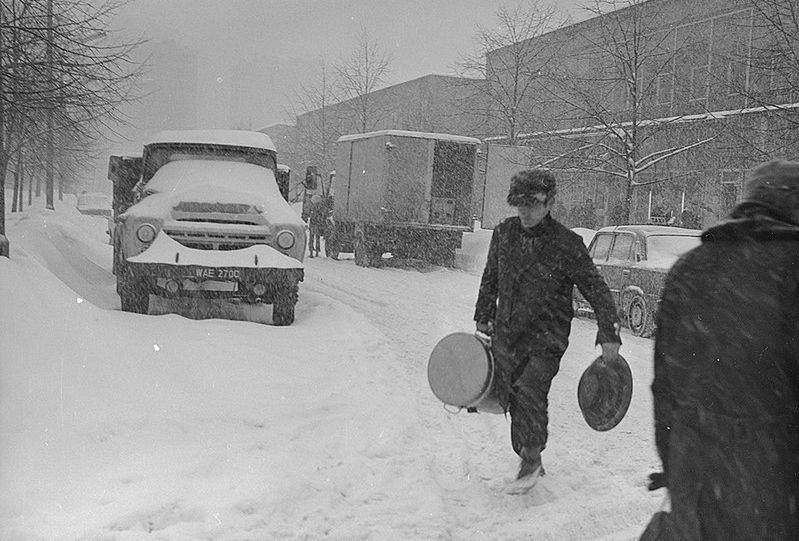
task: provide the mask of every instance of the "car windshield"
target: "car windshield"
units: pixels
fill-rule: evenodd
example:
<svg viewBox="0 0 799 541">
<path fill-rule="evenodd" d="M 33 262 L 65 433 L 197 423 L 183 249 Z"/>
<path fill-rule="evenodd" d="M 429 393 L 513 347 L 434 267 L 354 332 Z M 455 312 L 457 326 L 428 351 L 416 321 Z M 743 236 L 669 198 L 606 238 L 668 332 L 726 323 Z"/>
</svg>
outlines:
<svg viewBox="0 0 799 541">
<path fill-rule="evenodd" d="M 653 263 L 663 263 L 669 265 L 673 264 L 680 256 L 701 244 L 701 236 L 673 235 L 652 235 L 647 237 L 647 260 Z"/>
</svg>

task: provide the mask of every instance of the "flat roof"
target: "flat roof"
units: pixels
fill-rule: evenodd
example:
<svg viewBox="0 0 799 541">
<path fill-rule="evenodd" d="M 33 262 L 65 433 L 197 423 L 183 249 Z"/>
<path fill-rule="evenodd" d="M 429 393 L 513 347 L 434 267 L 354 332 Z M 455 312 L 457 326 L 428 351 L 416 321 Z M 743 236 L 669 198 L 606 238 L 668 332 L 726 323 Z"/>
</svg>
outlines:
<svg viewBox="0 0 799 541">
<path fill-rule="evenodd" d="M 167 143 L 210 144 L 253 148 L 277 151 L 270 137 L 263 133 L 253 131 L 237 130 L 222 130 L 211 129 L 207 130 L 185 130 L 163 131 L 155 134 L 146 144 Z"/>
<path fill-rule="evenodd" d="M 442 140 L 459 143 L 480 145 L 481 141 L 476 138 L 449 134 L 433 133 L 411 131 L 399 130 L 379 130 L 379 131 L 341 136 L 336 142 L 344 142 L 383 136 L 390 136 Z"/>
<path fill-rule="evenodd" d="M 701 236 L 702 230 L 677 227 L 653 224 L 627 224 L 625 225 L 607 226 L 598 230 L 598 232 L 627 231 L 639 231 L 646 235 L 660 235 L 683 236 Z"/>
</svg>

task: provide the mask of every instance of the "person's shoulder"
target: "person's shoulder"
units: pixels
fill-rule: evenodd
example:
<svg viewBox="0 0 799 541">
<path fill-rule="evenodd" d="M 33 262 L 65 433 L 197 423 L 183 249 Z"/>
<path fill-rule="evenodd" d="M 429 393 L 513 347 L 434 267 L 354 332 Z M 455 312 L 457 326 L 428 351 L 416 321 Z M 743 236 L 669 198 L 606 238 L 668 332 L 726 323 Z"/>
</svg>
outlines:
<svg viewBox="0 0 799 541">
<path fill-rule="evenodd" d="M 505 233 L 511 230 L 520 228 L 520 220 L 518 216 L 511 216 L 503 220 L 495 227 L 494 231 L 500 233 L 500 234 Z"/>
<path fill-rule="evenodd" d="M 560 241 L 569 246 L 584 246 L 583 238 L 577 233 L 568 228 L 554 218 L 550 218 L 549 222 L 549 226 L 553 235 L 558 237 Z"/>
<path fill-rule="evenodd" d="M 704 274 L 704 270 L 708 264 L 712 264 L 717 256 L 709 253 L 707 246 L 702 244 L 681 255 L 668 270 L 666 276 L 666 282 L 670 284 L 680 283 L 687 279 L 692 279 L 697 276 Z"/>
</svg>

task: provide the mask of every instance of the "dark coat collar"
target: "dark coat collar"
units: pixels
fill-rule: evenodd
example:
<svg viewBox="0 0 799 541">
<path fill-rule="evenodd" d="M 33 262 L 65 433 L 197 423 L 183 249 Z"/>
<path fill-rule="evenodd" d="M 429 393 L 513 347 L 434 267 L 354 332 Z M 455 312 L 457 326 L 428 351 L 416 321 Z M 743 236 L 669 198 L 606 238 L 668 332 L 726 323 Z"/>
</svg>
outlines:
<svg viewBox="0 0 799 541">
<path fill-rule="evenodd" d="M 730 219 L 706 230 L 702 235 L 703 242 L 726 241 L 733 241 L 745 239 L 766 240 L 799 240 L 799 226 L 775 218 L 765 213 L 751 213 L 751 214 Z"/>
</svg>

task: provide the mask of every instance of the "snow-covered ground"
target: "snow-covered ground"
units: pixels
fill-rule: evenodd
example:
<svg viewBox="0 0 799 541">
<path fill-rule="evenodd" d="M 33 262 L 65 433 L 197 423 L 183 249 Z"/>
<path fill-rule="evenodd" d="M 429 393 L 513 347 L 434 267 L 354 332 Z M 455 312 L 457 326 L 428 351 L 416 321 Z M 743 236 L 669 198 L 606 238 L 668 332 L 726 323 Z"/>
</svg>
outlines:
<svg viewBox="0 0 799 541">
<path fill-rule="evenodd" d="M 448 413 L 430 392 L 426 377 L 427 358 L 437 341 L 450 332 L 474 330 L 471 318 L 489 231 L 466 235 L 458 269 L 360 268 L 351 260 L 307 259 L 295 324 L 283 327 L 220 319 L 192 320 L 173 314 L 140 316 L 119 311 L 104 218 L 80 215 L 67 198 L 48 212 L 39 200 L 21 214 L 6 214 L 12 258 L 0 258 L 0 539 L 5 541 L 262 540 L 282 539 L 469 540 L 635 540 L 664 495 L 645 491 L 644 478 L 658 467 L 651 420 L 651 341 L 624 334 L 622 352 L 632 366 L 636 386 L 630 411 L 620 425 L 605 434 L 591 431 L 581 417 L 575 396 L 579 376 L 595 355 L 595 321 L 575 319 L 570 345 L 550 394 L 550 440 L 543 459 L 548 473 L 529 496 L 508 496 L 502 490 L 518 465 L 509 443 L 509 423 L 502 415 Z"/>
</svg>

